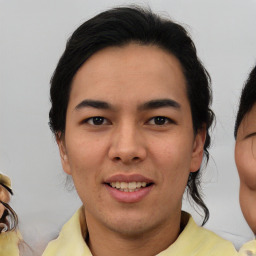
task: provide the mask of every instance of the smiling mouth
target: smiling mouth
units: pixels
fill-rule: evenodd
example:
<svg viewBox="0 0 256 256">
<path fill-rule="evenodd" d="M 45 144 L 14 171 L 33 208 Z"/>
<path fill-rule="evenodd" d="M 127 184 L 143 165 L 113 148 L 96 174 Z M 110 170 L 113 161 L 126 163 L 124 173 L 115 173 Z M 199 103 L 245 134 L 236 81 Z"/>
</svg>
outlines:
<svg viewBox="0 0 256 256">
<path fill-rule="evenodd" d="M 140 190 L 146 187 L 153 185 L 153 183 L 141 182 L 135 182 L 137 181 L 129 182 L 125 182 L 115 181 L 117 182 L 105 183 L 109 186 L 123 192 L 135 192 Z"/>
</svg>

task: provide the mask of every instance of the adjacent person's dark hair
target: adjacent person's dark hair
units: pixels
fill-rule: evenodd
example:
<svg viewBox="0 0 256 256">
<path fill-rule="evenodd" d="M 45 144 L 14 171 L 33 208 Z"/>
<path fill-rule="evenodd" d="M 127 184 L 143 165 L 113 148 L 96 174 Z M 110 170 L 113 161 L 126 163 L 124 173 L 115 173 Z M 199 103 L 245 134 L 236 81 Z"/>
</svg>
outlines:
<svg viewBox="0 0 256 256">
<path fill-rule="evenodd" d="M 239 107 L 236 119 L 234 133 L 235 138 L 236 138 L 238 130 L 239 127 L 245 115 L 251 110 L 253 106 L 256 102 L 256 66 L 255 66 L 250 73 L 248 78 L 242 90 L 241 96 L 240 98 Z"/>
<path fill-rule="evenodd" d="M 133 42 L 142 45 L 155 45 L 175 56 L 180 61 L 187 84 L 187 93 L 191 108 L 193 122 L 193 126 L 195 133 L 202 128 L 206 128 L 207 133 L 204 148 L 205 156 L 208 162 L 209 155 L 208 150 L 211 139 L 209 134 L 209 130 L 214 118 L 214 114 L 210 108 L 212 97 L 210 85 L 210 76 L 198 58 L 195 46 L 187 32 L 182 26 L 168 19 L 162 18 L 148 10 L 143 9 L 139 7 L 119 7 L 103 12 L 82 24 L 72 35 L 68 41 L 64 52 L 58 64 L 51 80 L 51 88 L 50 93 L 52 106 L 49 115 L 50 120 L 49 124 L 51 129 L 55 135 L 62 134 L 65 132 L 66 113 L 73 79 L 79 68 L 95 53 L 104 48 L 114 46 L 121 47 Z M 209 219 L 209 212 L 200 195 L 200 168 L 197 172 L 191 173 L 188 180 L 187 189 L 193 200 L 203 209 L 205 216 L 203 224 Z"/>
<path fill-rule="evenodd" d="M 18 217 L 16 213 L 9 204 L 5 203 L 4 202 L 0 200 L 0 203 L 3 204 L 6 209 L 5 210 L 1 218 L 0 219 L 0 223 L 2 223 L 6 225 L 9 232 L 10 231 L 16 229 L 18 224 Z"/>
<path fill-rule="evenodd" d="M 0 218 L 0 223 L 4 224 L 7 230 L 5 231 L 10 231 L 16 229 L 18 224 L 18 217 L 16 213 L 9 204 L 4 202 L 1 200 L 0 199 L 0 204 L 2 204 L 3 205 L 5 209 L 2 216 Z M 2 186 L 4 190 L 5 188 L 12 196 L 13 194 L 11 188 L 10 188 L 4 184 L 0 183 L 0 186 Z M 0 228 L 0 232 L 1 234 L 1 230 Z"/>
</svg>

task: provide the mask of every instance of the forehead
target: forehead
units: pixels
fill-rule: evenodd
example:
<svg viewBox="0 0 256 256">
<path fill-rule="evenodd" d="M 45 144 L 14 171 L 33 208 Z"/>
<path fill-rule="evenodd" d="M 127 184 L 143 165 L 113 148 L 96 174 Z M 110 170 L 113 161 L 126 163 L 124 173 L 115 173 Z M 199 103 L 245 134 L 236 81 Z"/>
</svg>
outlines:
<svg viewBox="0 0 256 256">
<path fill-rule="evenodd" d="M 74 77 L 71 92 L 70 99 L 82 100 L 82 97 L 103 98 L 109 97 L 113 100 L 115 96 L 120 97 L 121 95 L 126 96 L 139 94 L 147 100 L 154 98 L 168 96 L 176 98 L 183 97 L 187 98 L 186 91 L 186 82 L 183 74 L 181 65 L 177 58 L 168 52 L 154 45 L 140 45 L 132 43 L 125 46 L 119 47 L 108 47 L 96 53 L 88 59 L 78 71 Z"/>
</svg>

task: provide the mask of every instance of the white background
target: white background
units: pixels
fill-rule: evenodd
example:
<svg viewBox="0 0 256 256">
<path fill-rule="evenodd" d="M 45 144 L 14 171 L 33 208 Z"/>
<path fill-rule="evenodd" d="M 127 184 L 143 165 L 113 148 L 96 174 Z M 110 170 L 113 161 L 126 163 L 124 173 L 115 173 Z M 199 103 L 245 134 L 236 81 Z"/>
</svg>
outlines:
<svg viewBox="0 0 256 256">
<path fill-rule="evenodd" d="M 233 128 L 241 88 L 251 68 L 256 62 L 256 0 L 166 0 L 136 1 L 100 0 L 89 1 L 81 0 L 41 0 L 0 0 L 0 170 L 12 178 L 15 195 L 11 203 L 20 217 L 20 227 L 26 241 L 30 244 L 43 248 L 48 240 L 55 236 L 63 224 L 81 204 L 75 192 L 68 192 L 64 182 L 66 178 L 61 167 L 57 147 L 48 126 L 49 96 L 49 81 L 59 58 L 63 51 L 67 39 L 76 28 L 87 19 L 108 8 L 119 5 L 135 3 L 150 7 L 159 14 L 168 15 L 185 26 L 191 35 L 197 47 L 199 56 L 212 76 L 213 96 L 213 108 L 217 117 L 217 123 L 213 132 L 213 143 L 210 151 L 211 158 L 203 178 L 203 188 L 206 202 L 209 208 L 211 215 L 206 227 L 231 240 L 238 247 L 245 241 L 252 238 L 252 234 L 241 213 L 238 200 L 239 182 L 233 155 L 234 147 Z M 191 210 L 196 220 L 200 222 L 200 216 L 184 201 L 184 209 Z"/>
</svg>

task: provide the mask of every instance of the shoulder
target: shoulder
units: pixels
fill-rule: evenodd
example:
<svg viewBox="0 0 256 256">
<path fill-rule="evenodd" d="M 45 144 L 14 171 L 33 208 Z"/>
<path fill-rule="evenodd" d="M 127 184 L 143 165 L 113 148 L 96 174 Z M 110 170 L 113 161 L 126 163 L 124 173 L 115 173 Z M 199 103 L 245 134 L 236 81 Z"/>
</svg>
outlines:
<svg viewBox="0 0 256 256">
<path fill-rule="evenodd" d="M 228 256 L 237 255 L 237 252 L 234 247 L 232 243 L 220 237 L 214 233 L 202 227 L 200 227 L 196 224 L 191 216 L 187 213 L 183 212 L 182 215 L 182 221 L 186 220 L 185 226 L 183 230 L 175 242 L 175 243 L 170 246 L 164 253 L 159 255 L 163 256 L 172 255 L 185 255 L 190 256 L 188 255 L 206 256 L 204 255 L 211 256 L 218 256 L 223 255 Z"/>
<path fill-rule="evenodd" d="M 6 232 L 0 233 L 0 255 L 3 256 L 18 256 L 19 254 L 19 248 L 18 246 L 21 240 L 22 239 L 20 234 L 19 231 L 10 231 Z"/>
<path fill-rule="evenodd" d="M 81 223 L 82 208 L 80 208 L 62 228 L 60 233 L 57 239 L 51 241 L 47 246 L 42 256 L 56 256 L 54 255 L 66 256 L 73 255 L 90 256 L 91 254 L 84 240 L 84 238 L 82 234 L 81 225 L 80 221 Z"/>
<path fill-rule="evenodd" d="M 191 236 L 195 236 L 196 237 L 195 241 L 195 245 L 201 248 L 202 254 L 205 253 L 205 255 L 226 255 L 224 256 L 233 255 L 237 255 L 237 252 L 232 243 L 222 238 L 213 232 L 206 229 L 202 227 L 200 227 L 196 224 L 191 216 L 188 223 L 188 226 L 187 239 L 192 239 L 188 237 Z"/>
<path fill-rule="evenodd" d="M 247 242 L 247 243 L 243 245 L 239 251 L 239 256 L 256 256 L 256 240 L 251 240 L 253 241 Z"/>
</svg>

